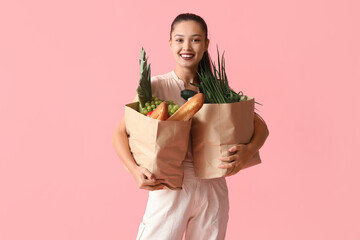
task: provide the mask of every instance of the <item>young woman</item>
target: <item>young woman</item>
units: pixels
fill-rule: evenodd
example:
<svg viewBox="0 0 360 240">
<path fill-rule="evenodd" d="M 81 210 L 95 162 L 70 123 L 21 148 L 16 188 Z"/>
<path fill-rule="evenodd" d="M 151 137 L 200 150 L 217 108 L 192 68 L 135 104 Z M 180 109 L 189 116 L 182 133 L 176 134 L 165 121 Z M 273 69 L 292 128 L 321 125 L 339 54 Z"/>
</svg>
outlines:
<svg viewBox="0 0 360 240">
<path fill-rule="evenodd" d="M 135 163 L 129 148 L 128 138 L 123 117 L 113 134 L 113 144 L 117 154 L 126 168 L 133 176 L 139 188 L 149 190 L 149 196 L 143 220 L 140 224 L 137 239 L 178 240 L 182 239 L 184 232 L 187 240 L 217 240 L 224 239 L 228 220 L 229 202 L 227 185 L 224 177 L 212 179 L 199 179 L 195 177 L 190 142 L 184 165 L 184 172 L 183 189 L 179 191 L 170 190 L 158 183 L 153 174 L 146 169 L 139 166 Z M 205 21 L 196 14 L 179 14 L 174 20 L 171 26 L 169 45 L 175 59 L 175 69 L 167 74 L 152 77 L 152 94 L 160 99 L 173 101 L 180 106 L 186 102 L 179 96 L 182 89 L 200 90 L 189 83 L 199 84 L 197 73 L 199 63 L 209 66 L 207 28 Z M 251 158 L 263 145 L 269 133 L 265 122 L 255 114 L 255 130 L 254 135 L 250 143 L 236 146 L 236 153 L 229 157 L 221 158 L 222 163 L 219 168 L 229 168 Z"/>
</svg>

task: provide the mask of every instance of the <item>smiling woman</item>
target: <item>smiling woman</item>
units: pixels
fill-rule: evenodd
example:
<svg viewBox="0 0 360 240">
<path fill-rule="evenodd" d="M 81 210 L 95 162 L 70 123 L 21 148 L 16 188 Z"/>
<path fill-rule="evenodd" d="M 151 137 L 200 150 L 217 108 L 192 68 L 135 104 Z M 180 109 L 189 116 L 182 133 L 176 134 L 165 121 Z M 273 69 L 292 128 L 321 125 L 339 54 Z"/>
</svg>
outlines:
<svg viewBox="0 0 360 240">
<path fill-rule="evenodd" d="M 205 51 L 207 51 L 209 40 L 204 37 L 203 31 L 199 25 L 194 21 L 184 21 L 177 24 L 173 32 L 171 39 L 169 40 L 171 49 L 174 55 L 176 62 L 176 66 L 175 70 L 179 72 L 178 68 L 182 66 L 183 67 L 191 67 L 196 68 L 202 57 Z M 178 61 L 182 59 L 184 61 Z"/>
<path fill-rule="evenodd" d="M 198 83 L 198 79 L 196 75 L 200 61 L 205 61 L 209 67 L 210 63 L 208 53 L 209 40 L 207 37 L 207 26 L 204 20 L 200 17 L 185 14 L 183 15 L 179 15 L 173 22 L 171 26 L 170 39 L 169 41 L 171 50 L 175 60 L 176 65 L 174 71 L 177 76 L 184 81 L 186 89 L 196 89 L 188 82 Z"/>
<path fill-rule="evenodd" d="M 186 231 L 186 240 L 208 240 L 213 239 L 220 240 L 225 239 L 226 230 L 228 221 L 229 201 L 226 179 L 222 177 L 211 179 L 199 179 L 195 177 L 191 143 L 191 136 L 186 156 L 183 162 L 184 172 L 182 190 L 170 190 L 163 186 L 148 169 L 138 166 L 131 154 L 125 124 L 123 118 L 115 130 L 113 138 L 113 144 L 118 155 L 126 167 L 133 176 L 139 188 L 149 190 L 149 198 L 143 220 L 140 224 L 137 239 L 171 239 L 180 240 Z M 190 89 L 199 92 L 198 88 L 190 83 L 199 84 L 198 71 L 199 63 L 210 68 L 210 64 L 208 52 L 209 40 L 207 36 L 208 31 L 205 21 L 200 17 L 194 14 L 187 13 L 178 15 L 171 25 L 169 44 L 175 61 L 175 69 L 165 74 L 152 77 L 151 82 L 152 95 L 167 101 L 172 100 L 181 107 L 186 101 L 181 96 L 181 90 Z M 250 159 L 253 153 L 257 151 L 263 144 L 268 134 L 265 122 L 256 121 L 254 135 L 250 143 L 246 145 L 239 145 L 231 160 L 226 160 L 229 165 Z M 222 168 L 231 168 L 227 165 Z"/>
</svg>

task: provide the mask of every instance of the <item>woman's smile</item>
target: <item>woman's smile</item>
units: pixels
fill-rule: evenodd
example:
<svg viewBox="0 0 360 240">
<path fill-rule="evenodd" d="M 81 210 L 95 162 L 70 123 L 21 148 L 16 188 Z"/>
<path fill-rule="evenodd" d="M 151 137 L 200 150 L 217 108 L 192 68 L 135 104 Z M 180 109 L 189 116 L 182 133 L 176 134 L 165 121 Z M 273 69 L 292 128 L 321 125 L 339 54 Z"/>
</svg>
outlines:
<svg viewBox="0 0 360 240">
<path fill-rule="evenodd" d="M 190 60 L 194 58 L 193 57 L 196 55 L 189 53 L 182 53 L 179 55 L 183 58 L 182 59 L 186 60 Z"/>
</svg>

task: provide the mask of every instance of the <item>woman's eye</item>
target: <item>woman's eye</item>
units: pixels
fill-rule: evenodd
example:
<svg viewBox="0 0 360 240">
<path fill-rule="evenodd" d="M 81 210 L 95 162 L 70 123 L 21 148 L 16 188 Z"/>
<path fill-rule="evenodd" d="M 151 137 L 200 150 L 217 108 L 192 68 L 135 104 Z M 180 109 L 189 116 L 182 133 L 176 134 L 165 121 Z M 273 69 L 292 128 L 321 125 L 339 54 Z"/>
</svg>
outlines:
<svg viewBox="0 0 360 240">
<path fill-rule="evenodd" d="M 199 39 L 193 39 L 194 42 L 199 42 L 201 40 Z"/>
<path fill-rule="evenodd" d="M 181 42 L 182 42 L 182 39 L 177 39 L 174 41 Z"/>
</svg>

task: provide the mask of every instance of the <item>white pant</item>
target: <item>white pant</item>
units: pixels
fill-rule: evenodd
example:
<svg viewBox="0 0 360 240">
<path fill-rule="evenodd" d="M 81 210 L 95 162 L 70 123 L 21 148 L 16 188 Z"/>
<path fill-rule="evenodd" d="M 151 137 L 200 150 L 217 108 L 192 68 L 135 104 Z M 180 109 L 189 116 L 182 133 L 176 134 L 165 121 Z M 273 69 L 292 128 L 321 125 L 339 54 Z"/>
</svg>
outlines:
<svg viewBox="0 0 360 240">
<path fill-rule="evenodd" d="M 143 221 L 140 223 L 137 240 L 181 240 L 186 229 L 186 240 L 224 240 L 227 226 L 229 207 L 228 190 L 225 178 L 207 179 L 199 179 L 195 177 L 193 163 L 191 162 L 184 162 L 184 178 L 182 190 L 162 190 L 150 191 L 145 213 L 143 217 Z"/>
</svg>

